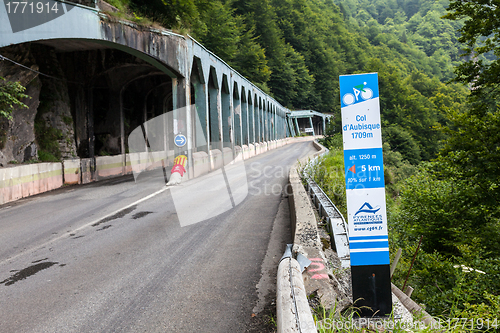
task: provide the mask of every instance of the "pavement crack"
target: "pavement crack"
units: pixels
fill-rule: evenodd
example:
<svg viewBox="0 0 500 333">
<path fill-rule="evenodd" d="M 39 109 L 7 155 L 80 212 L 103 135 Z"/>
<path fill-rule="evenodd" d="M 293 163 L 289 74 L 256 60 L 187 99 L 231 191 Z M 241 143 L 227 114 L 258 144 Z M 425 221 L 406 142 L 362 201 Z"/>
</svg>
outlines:
<svg viewBox="0 0 500 333">
<path fill-rule="evenodd" d="M 41 259 L 33 261 L 32 262 L 33 264 L 38 263 L 49 259 L 47 258 L 43 258 L 45 259 Z"/>
<path fill-rule="evenodd" d="M 9 286 L 21 280 L 23 280 L 29 277 L 34 275 L 39 272 L 48 268 L 59 263 L 55 262 L 44 262 L 42 263 L 37 263 L 21 270 L 11 276 L 11 277 L 0 282 L 0 284 L 4 284 L 5 286 Z"/>
<path fill-rule="evenodd" d="M 95 230 L 97 231 L 101 231 L 109 228 L 113 226 L 111 225 L 105 225 L 107 226 L 103 226 L 102 228 Z"/>
<path fill-rule="evenodd" d="M 128 208 L 124 209 L 113 215 L 102 219 L 91 225 L 94 227 L 98 226 L 101 224 L 117 219 L 122 218 L 133 211 L 137 208 L 137 205 L 135 205 Z"/>
<path fill-rule="evenodd" d="M 154 212 L 146 211 L 142 211 L 137 213 L 132 216 L 133 219 L 138 219 L 146 216 L 153 213 Z"/>
</svg>

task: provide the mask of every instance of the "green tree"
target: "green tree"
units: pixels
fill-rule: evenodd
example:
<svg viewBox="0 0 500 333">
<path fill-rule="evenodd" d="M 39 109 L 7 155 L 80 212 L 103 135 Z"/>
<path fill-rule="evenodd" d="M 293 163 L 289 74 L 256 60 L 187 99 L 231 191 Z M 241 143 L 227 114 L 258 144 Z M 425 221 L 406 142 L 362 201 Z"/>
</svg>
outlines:
<svg viewBox="0 0 500 333">
<path fill-rule="evenodd" d="M 30 97 L 24 93 L 26 89 L 18 82 L 13 82 L 6 80 L 2 77 L 0 77 L 0 117 L 12 119 L 12 115 L 13 110 L 17 107 L 21 107 L 28 108 L 21 100 Z"/>
<path fill-rule="evenodd" d="M 477 213 L 476 220 L 480 221 L 485 219 L 497 227 L 500 218 L 500 171 L 497 166 L 500 161 L 500 112 L 476 113 L 472 111 L 463 113 L 456 112 L 450 113 L 451 125 L 445 129 L 448 133 L 449 137 L 439 159 L 442 166 L 441 175 L 461 183 L 471 191 L 468 200 L 474 203 L 474 209 Z"/>
<path fill-rule="evenodd" d="M 210 5 L 202 15 L 204 24 L 203 29 L 195 30 L 194 37 L 206 47 L 224 60 L 228 62 L 235 58 L 237 53 L 242 31 L 242 18 L 234 15 L 234 10 L 228 5 L 218 1 L 212 1 Z"/>
<path fill-rule="evenodd" d="M 198 10 L 198 6 L 203 7 L 203 3 L 197 2 L 194 0 L 174 0 L 170 1 L 162 0 L 130 0 L 130 7 L 135 11 L 159 23 L 163 26 L 171 29 L 190 28 L 198 24 L 200 14 Z"/>
<path fill-rule="evenodd" d="M 252 28 L 241 34 L 237 53 L 231 62 L 232 66 L 243 75 L 255 83 L 264 84 L 268 82 L 271 75 L 271 71 L 268 65 L 268 62 L 265 54 L 265 50 L 258 44 L 257 39 L 254 35 L 254 29 Z"/>
<path fill-rule="evenodd" d="M 388 126 L 383 127 L 383 138 L 384 142 L 389 142 L 391 149 L 395 152 L 399 152 L 404 159 L 413 164 L 418 164 L 421 160 L 421 155 L 420 148 L 417 142 L 410 133 L 397 124 L 393 124 Z"/>
<path fill-rule="evenodd" d="M 195 38 L 211 51 L 215 53 L 244 76 L 256 83 L 264 84 L 269 80 L 271 73 L 265 53 L 265 51 L 259 44 L 254 34 L 255 29 L 252 27 L 248 28 L 242 16 L 236 14 L 230 2 L 212 1 L 209 5 L 205 6 L 201 15 L 201 19 L 204 24 L 199 26 L 192 31 Z"/>
<path fill-rule="evenodd" d="M 498 78 L 500 74 L 500 61 L 497 59 L 500 54 L 500 9 L 497 2 L 493 0 L 487 0 L 481 1 L 473 0 L 469 1 L 459 0 L 450 1 L 449 9 L 449 13 L 444 17 L 453 20 L 463 20 L 463 26 L 459 30 L 461 34 L 459 39 L 465 46 L 463 55 L 466 59 L 465 63 L 460 64 L 456 70 L 457 75 L 456 80 L 471 85 L 473 94 L 479 94 L 490 91 L 494 89 L 496 94 L 499 86 Z M 495 60 L 488 62 L 479 57 L 491 53 L 495 56 Z"/>
</svg>

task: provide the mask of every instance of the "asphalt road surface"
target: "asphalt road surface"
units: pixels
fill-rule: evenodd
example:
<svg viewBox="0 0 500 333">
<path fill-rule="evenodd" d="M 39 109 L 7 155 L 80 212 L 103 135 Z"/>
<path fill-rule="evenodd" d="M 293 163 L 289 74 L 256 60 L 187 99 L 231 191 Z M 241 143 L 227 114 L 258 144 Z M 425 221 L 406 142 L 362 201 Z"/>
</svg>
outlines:
<svg viewBox="0 0 500 333">
<path fill-rule="evenodd" d="M 299 142 L 265 153 L 244 162 L 244 182 L 238 181 L 239 188 L 228 187 L 232 205 L 210 209 L 218 195 L 207 191 L 206 197 L 193 195 L 190 205 L 176 203 L 174 189 L 165 187 L 161 170 L 142 174 L 137 179 L 127 176 L 85 185 L 67 187 L 41 195 L 0 206 L 0 332 L 235 332 L 262 331 L 257 320 L 274 297 L 274 267 L 290 237 L 285 188 L 289 167 L 299 158 L 316 151 L 310 142 Z M 186 223 L 186 214 L 196 210 L 209 213 L 214 217 L 194 223 Z M 181 184 L 180 189 L 199 189 L 214 173 Z M 249 191 L 241 191 L 243 185 Z"/>
</svg>

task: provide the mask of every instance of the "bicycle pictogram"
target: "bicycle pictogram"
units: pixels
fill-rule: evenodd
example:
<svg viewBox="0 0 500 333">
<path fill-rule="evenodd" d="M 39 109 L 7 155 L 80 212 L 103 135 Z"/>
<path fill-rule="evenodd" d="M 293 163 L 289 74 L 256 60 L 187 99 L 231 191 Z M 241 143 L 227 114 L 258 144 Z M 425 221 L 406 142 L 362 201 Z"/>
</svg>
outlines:
<svg viewBox="0 0 500 333">
<path fill-rule="evenodd" d="M 353 87 L 353 93 L 346 93 L 342 98 L 343 103 L 347 106 L 359 101 L 360 97 L 363 100 L 368 100 L 372 98 L 373 96 L 373 91 L 369 88 L 366 87 L 367 83 L 368 82 L 364 82 L 364 83 Z"/>
</svg>

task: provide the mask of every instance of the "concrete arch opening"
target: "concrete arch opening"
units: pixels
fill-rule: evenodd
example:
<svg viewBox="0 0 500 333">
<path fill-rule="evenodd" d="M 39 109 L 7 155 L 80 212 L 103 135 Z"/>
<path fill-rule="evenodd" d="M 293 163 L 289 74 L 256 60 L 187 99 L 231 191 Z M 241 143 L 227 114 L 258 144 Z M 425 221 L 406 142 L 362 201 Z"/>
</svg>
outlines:
<svg viewBox="0 0 500 333">
<path fill-rule="evenodd" d="M 0 54 L 25 66 L 38 71 L 43 75 L 4 61 L 0 72 L 10 79 L 9 72 L 15 73 L 27 88 L 32 100 L 24 113 L 34 126 L 23 131 L 36 133 L 36 138 L 28 135 L 19 135 L 19 139 L 29 142 L 14 142 L 20 146 L 28 145 L 31 151 L 38 152 L 42 160 L 73 158 L 90 159 L 100 156 L 124 155 L 128 152 L 127 137 L 133 129 L 155 116 L 173 110 L 174 97 L 172 85 L 177 78 L 173 79 L 174 71 L 166 66 L 153 59 L 146 61 L 147 56 L 142 53 L 141 58 L 136 56 L 138 52 L 121 45 L 115 49 L 113 43 L 87 40 L 69 40 L 63 39 L 24 43 L 0 48 Z M 33 158 L 33 154 L 26 154 L 26 157 L 9 157 L 22 162 Z M 89 162 L 94 177 L 96 166 Z M 14 121 L 26 121 L 25 117 Z"/>
<path fill-rule="evenodd" d="M 208 102 L 207 86 L 203 74 L 203 70 L 201 62 L 199 58 L 195 57 L 194 56 L 190 79 L 191 85 L 191 92 L 190 96 L 191 100 L 189 104 L 193 107 L 192 112 L 192 119 L 194 120 L 192 125 L 193 129 L 194 137 L 193 152 L 206 152 L 208 155 L 210 150 L 209 143 L 209 123 L 210 115 L 209 108 L 207 108 Z"/>
</svg>

